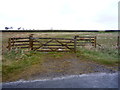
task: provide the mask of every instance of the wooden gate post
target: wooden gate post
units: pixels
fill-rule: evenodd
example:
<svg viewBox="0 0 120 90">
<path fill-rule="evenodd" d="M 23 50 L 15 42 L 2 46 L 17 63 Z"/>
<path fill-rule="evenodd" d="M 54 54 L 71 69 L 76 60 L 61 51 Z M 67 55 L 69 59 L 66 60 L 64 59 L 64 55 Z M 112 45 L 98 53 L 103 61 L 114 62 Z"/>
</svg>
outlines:
<svg viewBox="0 0 120 90">
<path fill-rule="evenodd" d="M 11 38 L 9 38 L 8 41 L 8 49 L 10 52 L 11 48 Z"/>
<path fill-rule="evenodd" d="M 29 46 L 30 50 L 33 50 L 33 34 L 30 34 L 29 37 Z"/>
<path fill-rule="evenodd" d="M 119 50 L 120 48 L 120 37 L 118 36 L 117 44 L 118 48 Z"/>
<path fill-rule="evenodd" d="M 76 50 L 77 42 L 77 36 L 75 36 L 74 39 L 74 51 L 76 54 Z"/>
<path fill-rule="evenodd" d="M 96 49 L 96 38 L 97 40 L 96 35 L 94 39 L 94 45 Z"/>
</svg>

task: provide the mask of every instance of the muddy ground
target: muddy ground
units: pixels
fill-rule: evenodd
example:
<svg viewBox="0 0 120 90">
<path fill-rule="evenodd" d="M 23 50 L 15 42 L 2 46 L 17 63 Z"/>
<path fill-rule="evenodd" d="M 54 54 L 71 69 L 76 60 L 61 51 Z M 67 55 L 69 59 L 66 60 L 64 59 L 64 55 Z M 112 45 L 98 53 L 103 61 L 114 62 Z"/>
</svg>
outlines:
<svg viewBox="0 0 120 90">
<path fill-rule="evenodd" d="M 83 60 L 79 58 L 76 57 L 76 55 L 71 55 L 71 58 L 69 55 L 69 58 L 57 59 L 50 58 L 46 60 L 45 61 L 42 65 L 39 66 L 42 67 L 42 70 L 39 71 L 39 69 L 38 70 L 38 72 L 33 74 L 28 78 L 26 78 L 30 80 L 41 79 L 52 78 L 64 76 L 71 75 L 78 75 L 82 74 L 95 73 L 102 72 L 109 73 L 113 73 L 117 72 L 118 68 L 118 66 L 111 66 L 103 65 L 93 61 L 89 60 Z M 38 68 L 40 68 L 39 67 L 35 67 Z"/>
</svg>

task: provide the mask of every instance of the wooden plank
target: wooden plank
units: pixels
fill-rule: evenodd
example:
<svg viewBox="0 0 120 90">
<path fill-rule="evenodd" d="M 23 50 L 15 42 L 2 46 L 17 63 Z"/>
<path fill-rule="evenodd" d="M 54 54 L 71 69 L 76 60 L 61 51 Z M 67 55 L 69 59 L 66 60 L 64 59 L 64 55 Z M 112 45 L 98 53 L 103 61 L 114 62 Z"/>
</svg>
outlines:
<svg viewBox="0 0 120 90">
<path fill-rule="evenodd" d="M 24 47 L 26 46 L 22 47 L 12 47 L 15 48 L 22 48 L 20 49 L 25 48 L 29 48 L 29 46 Z"/>
<path fill-rule="evenodd" d="M 93 41 L 76 41 L 79 42 L 95 42 Z"/>
<path fill-rule="evenodd" d="M 25 46 L 30 44 L 13 44 L 15 45 L 11 45 L 14 46 Z"/>
<path fill-rule="evenodd" d="M 86 44 L 93 43 L 95 42 L 77 42 L 77 44 Z"/>
<path fill-rule="evenodd" d="M 43 45 L 46 46 L 64 46 L 60 44 L 46 44 L 48 45 Z M 35 46 L 39 46 L 41 44 L 32 44 Z M 66 46 L 74 46 L 74 44 L 72 42 L 73 45 L 69 45 L 69 44 Z"/>
<path fill-rule="evenodd" d="M 78 39 L 82 39 L 80 40 L 85 39 L 96 39 L 94 38 L 76 38 Z"/>
<path fill-rule="evenodd" d="M 39 49 L 67 49 L 69 48 L 63 47 L 43 47 L 41 48 Z M 71 48 L 69 49 L 74 49 L 75 48 Z M 33 46 L 33 48 L 34 48 L 34 47 Z"/>
<path fill-rule="evenodd" d="M 94 36 L 76 36 L 76 38 L 94 38 Z"/>
<path fill-rule="evenodd" d="M 77 39 L 77 41 L 93 41 L 95 39 Z"/>
<path fill-rule="evenodd" d="M 21 41 L 11 41 L 11 43 L 22 42 L 29 42 L 29 40 L 25 40 Z"/>
<path fill-rule="evenodd" d="M 31 39 L 50 39 L 57 40 L 55 39 L 60 40 L 72 40 L 74 39 L 64 38 L 38 38 L 35 37 Z"/>
<path fill-rule="evenodd" d="M 35 51 L 44 52 L 53 52 L 50 50 L 37 50 Z M 63 50 L 65 51 L 61 50 L 63 51 L 52 51 L 55 52 L 70 52 L 72 50 Z"/>
<path fill-rule="evenodd" d="M 24 39 L 29 39 L 29 37 L 17 37 L 15 38 L 11 38 L 11 40 L 15 39 L 13 40 Z"/>
<path fill-rule="evenodd" d="M 47 46 L 63 46 L 61 45 L 44 45 Z M 76 46 L 83 46 L 83 44 L 77 44 Z M 34 44 L 34 46 L 40 46 L 38 44 Z M 73 46 L 75 45 L 66 45 L 69 46 Z M 84 45 L 85 47 L 85 44 Z"/>
<path fill-rule="evenodd" d="M 70 42 L 72 41 L 61 41 L 59 42 L 66 43 L 74 43 L 74 41 Z M 47 41 L 32 41 L 34 42 L 38 42 L 39 44 L 39 42 L 44 43 Z M 52 43 L 58 43 L 56 41 L 52 41 Z"/>
<path fill-rule="evenodd" d="M 58 42 L 51 42 L 49 44 L 60 44 Z M 35 41 L 33 44 L 39 44 L 40 45 L 40 44 L 45 44 L 45 42 L 44 43 L 39 43 L 39 42 L 36 43 Z M 69 42 L 68 43 L 63 43 L 63 44 L 74 44 L 74 43 L 69 43 Z M 62 43 L 62 42 L 61 43 Z"/>
</svg>

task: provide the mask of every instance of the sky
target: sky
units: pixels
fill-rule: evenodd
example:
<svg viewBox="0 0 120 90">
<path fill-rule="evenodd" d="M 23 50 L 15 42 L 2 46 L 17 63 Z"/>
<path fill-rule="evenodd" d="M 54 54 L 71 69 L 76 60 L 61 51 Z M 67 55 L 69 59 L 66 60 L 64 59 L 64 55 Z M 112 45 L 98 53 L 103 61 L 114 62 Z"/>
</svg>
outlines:
<svg viewBox="0 0 120 90">
<path fill-rule="evenodd" d="M 0 0 L 0 30 L 6 29 L 4 28 L 7 27 L 13 27 L 13 29 L 18 29 L 16 28 L 21 27 L 25 29 L 34 29 L 39 30 L 37 29 L 44 30 L 48 29 L 61 30 L 118 30 L 118 3 L 120 0 Z"/>
</svg>

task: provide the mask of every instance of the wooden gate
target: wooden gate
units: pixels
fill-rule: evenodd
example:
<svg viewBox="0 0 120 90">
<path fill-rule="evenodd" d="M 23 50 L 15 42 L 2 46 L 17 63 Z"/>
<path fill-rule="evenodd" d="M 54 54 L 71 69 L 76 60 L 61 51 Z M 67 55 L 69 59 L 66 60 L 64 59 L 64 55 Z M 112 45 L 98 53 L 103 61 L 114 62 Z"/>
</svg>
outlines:
<svg viewBox="0 0 120 90">
<path fill-rule="evenodd" d="M 37 37 L 33 37 L 33 35 L 28 36 L 30 37 L 23 37 L 9 38 L 8 45 L 7 49 L 8 48 L 10 50 L 16 48 L 22 49 L 26 49 L 35 51 L 48 52 L 67 52 L 72 51 L 76 52 L 76 47 L 79 46 L 86 46 L 88 44 L 90 45 L 91 44 L 96 47 L 96 36 L 94 37 L 80 36 L 76 36 L 72 39 L 68 38 L 45 38 Z"/>
<path fill-rule="evenodd" d="M 74 39 L 62 38 L 44 38 L 34 37 L 31 35 L 28 37 L 23 37 L 13 38 L 9 38 L 8 45 L 8 47 L 7 47 L 9 50 L 17 48 L 22 49 L 27 49 L 35 51 L 48 52 L 62 52 L 75 51 L 75 44 Z"/>
<path fill-rule="evenodd" d="M 64 52 L 71 51 L 75 51 L 74 46 L 75 48 L 74 43 L 74 39 L 59 38 L 32 38 L 31 46 L 34 46 L 30 48 L 33 48 L 31 49 L 35 51 L 48 52 Z"/>
</svg>

